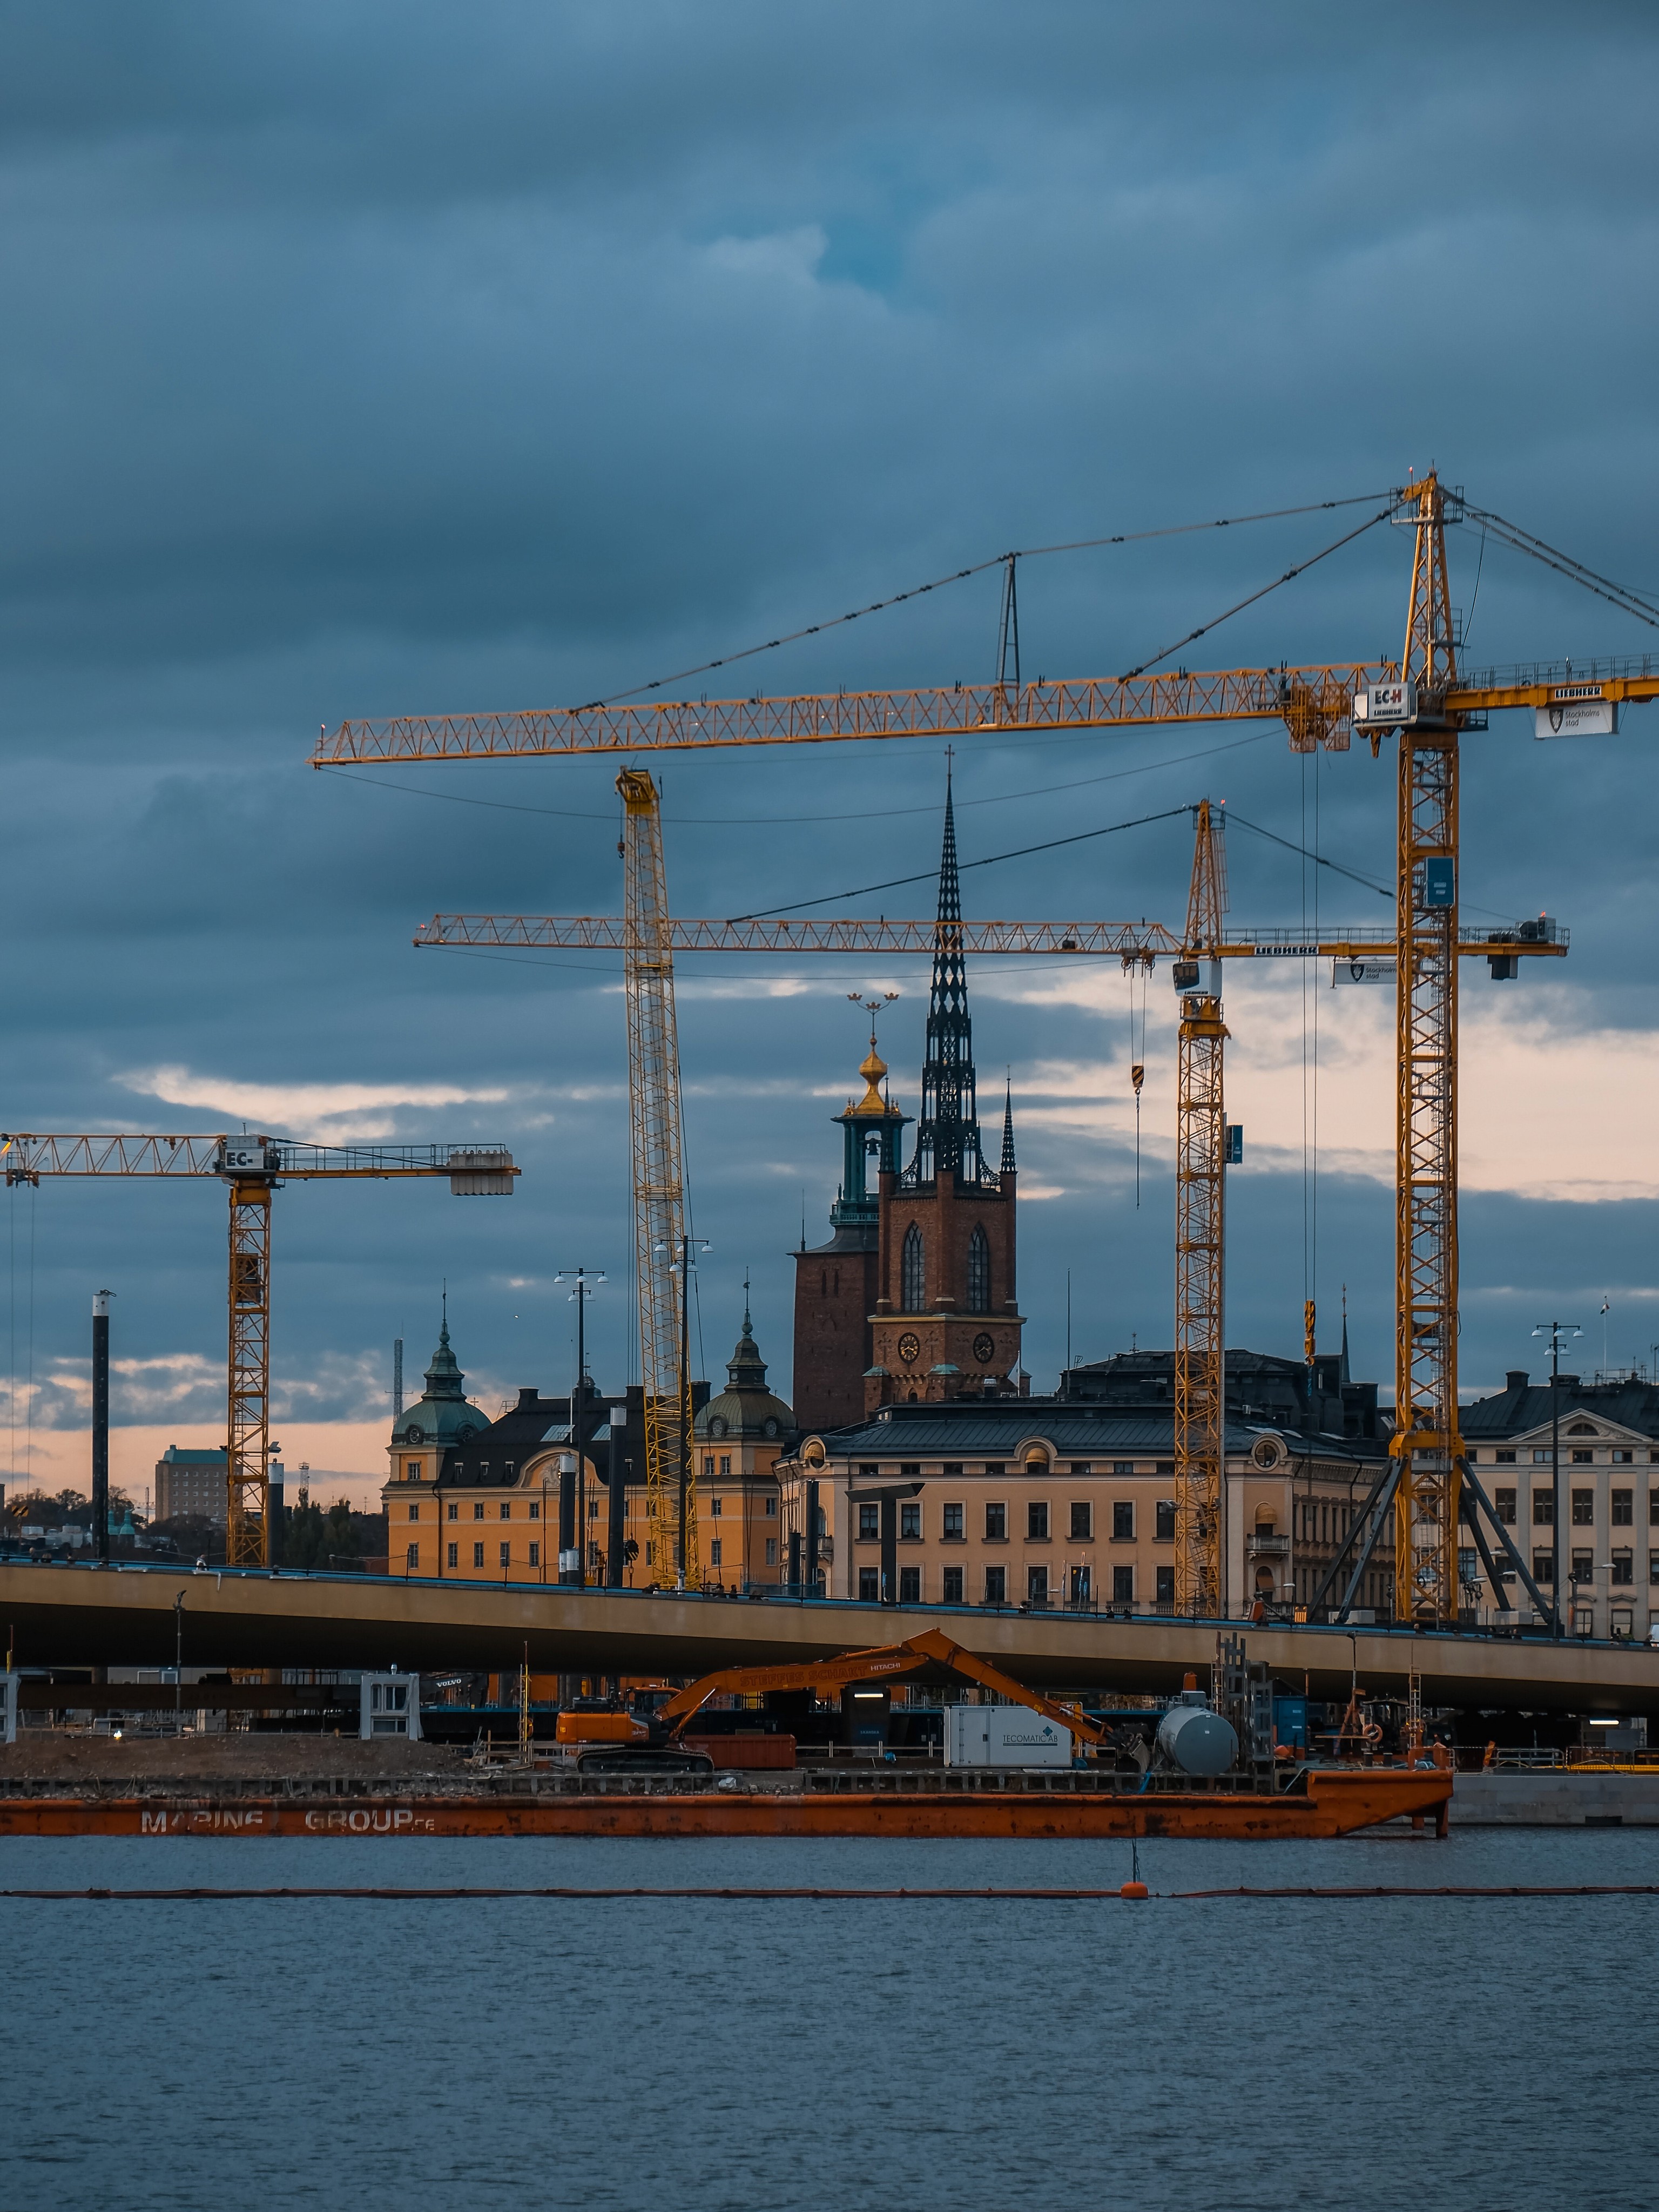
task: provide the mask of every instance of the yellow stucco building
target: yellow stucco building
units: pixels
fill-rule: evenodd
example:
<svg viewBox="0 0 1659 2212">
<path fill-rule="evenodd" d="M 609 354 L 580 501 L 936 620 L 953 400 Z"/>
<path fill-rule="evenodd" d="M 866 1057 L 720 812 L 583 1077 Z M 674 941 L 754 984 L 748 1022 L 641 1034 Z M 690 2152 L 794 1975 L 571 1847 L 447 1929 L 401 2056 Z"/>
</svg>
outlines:
<svg viewBox="0 0 1659 2212">
<path fill-rule="evenodd" d="M 469 1399 L 445 1322 L 420 1398 L 393 1421 L 382 1501 L 387 1518 L 388 1571 L 392 1576 L 513 1583 L 558 1583 L 560 1486 L 567 1469 L 577 1473 L 576 1508 L 583 1579 L 592 1585 L 611 1580 L 609 1479 L 613 1465 L 626 1486 L 620 1583 L 638 1588 L 673 1583 L 673 1563 L 658 1564 L 647 1510 L 639 1389 L 612 1405 L 589 1384 L 577 1404 L 584 1448 L 579 1459 L 572 1436 L 572 1401 L 526 1389 L 495 1418 Z M 771 1391 L 746 1305 L 742 1332 L 727 1367 L 727 1387 L 695 1413 L 694 1442 L 702 1586 L 738 1594 L 779 1586 L 787 1570 L 775 1466 L 795 1439 L 792 1408 Z"/>
<path fill-rule="evenodd" d="M 466 1398 L 445 1321 L 421 1398 L 394 1421 L 389 1449 L 390 1470 L 381 1497 L 387 1520 L 388 1573 L 418 1577 L 502 1582 L 557 1582 L 559 1483 L 567 1467 L 574 1467 L 569 1399 L 544 1399 L 530 1388 L 495 1419 Z M 599 1517 L 602 1495 L 592 1446 L 580 1463 L 586 1479 L 577 1486 Z M 585 1428 L 594 1446 L 609 1437 L 605 1406 L 594 1395 L 587 1401 Z"/>
</svg>

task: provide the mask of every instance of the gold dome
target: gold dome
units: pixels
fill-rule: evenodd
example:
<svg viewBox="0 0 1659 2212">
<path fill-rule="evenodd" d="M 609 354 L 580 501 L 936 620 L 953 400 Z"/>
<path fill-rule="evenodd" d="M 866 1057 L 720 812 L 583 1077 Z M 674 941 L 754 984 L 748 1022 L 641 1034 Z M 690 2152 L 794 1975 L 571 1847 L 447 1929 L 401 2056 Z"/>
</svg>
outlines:
<svg viewBox="0 0 1659 2212">
<path fill-rule="evenodd" d="M 880 1057 L 872 1042 L 871 1051 L 858 1070 L 866 1084 L 866 1095 L 851 1111 L 858 1115 L 886 1115 L 890 1110 L 878 1089 L 879 1081 L 889 1073 L 887 1065 Z"/>
</svg>

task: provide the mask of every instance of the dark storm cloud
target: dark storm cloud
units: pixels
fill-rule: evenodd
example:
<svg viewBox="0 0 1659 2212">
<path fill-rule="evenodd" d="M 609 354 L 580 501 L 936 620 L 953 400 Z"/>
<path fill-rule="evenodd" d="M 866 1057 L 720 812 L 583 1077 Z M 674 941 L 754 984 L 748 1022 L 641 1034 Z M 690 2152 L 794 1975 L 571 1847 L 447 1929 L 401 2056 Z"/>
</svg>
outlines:
<svg viewBox="0 0 1659 2212">
<path fill-rule="evenodd" d="M 1633 584 L 1653 586 L 1654 163 L 1655 27 L 1639 8 L 1397 8 L 1382 21 L 1312 7 L 390 6 L 0 9 L 6 398 L 7 1126 L 225 1126 L 232 1114 L 129 1087 L 164 1067 L 240 1096 L 442 1088 L 504 1099 L 386 1109 L 406 1135 L 508 1134 L 531 1172 L 499 1213 L 424 1192 L 296 1198 L 278 1364 L 350 1411 L 354 1359 L 427 1313 L 447 1271 L 475 1371 L 507 1388 L 567 1364 L 560 1261 L 612 1267 L 603 1357 L 623 1370 L 627 1240 L 619 999 L 602 962 L 531 966 L 410 952 L 412 927 L 434 908 L 608 912 L 620 904 L 611 769 L 601 763 L 394 771 L 357 787 L 301 766 L 317 725 L 349 714 L 579 700 L 668 672 L 1017 546 L 1382 489 L 1436 459 L 1476 497 Z M 787 1243 L 819 1230 L 835 1171 L 833 1113 L 860 1048 L 846 998 L 867 963 L 839 963 L 771 998 L 752 963 L 687 963 L 682 1030 L 713 1361 L 732 1331 L 745 1259 L 768 1352 L 787 1370 Z M 1507 916 L 1547 906 L 1573 923 L 1575 1003 L 1585 1024 L 1654 1027 L 1648 720 L 1615 740 L 1563 752 L 1511 724 L 1467 746 L 1465 896 Z M 666 762 L 672 894 L 682 912 L 735 913 L 927 866 L 938 847 L 939 757 L 898 746 Z M 964 857 L 1224 793 L 1244 813 L 1388 878 L 1393 772 L 1358 754 L 1310 769 L 1225 729 L 958 750 Z M 1339 533 L 1319 516 L 1024 566 L 1027 671 L 1125 667 Z M 1077 1200 L 1026 1209 L 1024 1285 L 1035 1368 L 1053 1371 L 1067 1266 L 1087 1348 L 1167 1334 L 1170 1191 L 1152 1165 L 1136 1214 L 1112 1145 L 1079 1155 L 1033 1122 L 1022 1162 Z M 38 1330 L 75 1352 L 91 1270 L 147 1286 L 120 1314 L 144 1356 L 210 1350 L 222 1323 L 213 1193 L 42 1192 Z M 1472 1208 L 1466 1370 L 1512 1364 L 1504 1284 L 1644 1273 L 1642 1205 L 1563 1209 L 1492 1195 Z M 925 682 L 989 672 L 994 575 L 741 667 L 743 689 Z M 1404 534 L 1382 530 L 1203 643 L 1208 665 L 1394 649 L 1402 626 Z M 1180 823 L 969 876 L 972 911 L 1180 915 L 1187 856 Z M 1464 530 L 1454 554 L 1477 658 L 1646 646 L 1607 610 Z M 1236 1212 L 1234 1334 L 1293 1343 L 1302 1294 L 1299 1179 L 1263 1173 Z M 1324 1310 L 1345 1274 L 1372 1371 L 1388 1359 L 1389 1205 L 1380 1185 L 1330 1183 L 1318 1272 Z M 994 998 L 981 979 L 981 1066 L 1127 1058 L 1118 1018 Z M 1235 834 L 1234 912 L 1295 921 L 1304 891 L 1294 861 Z M 896 1077 L 914 1085 L 925 978 L 911 969 L 884 1035 Z M 1327 884 L 1320 910 L 1372 921 L 1386 905 Z M 876 902 L 925 912 L 925 885 Z"/>
</svg>

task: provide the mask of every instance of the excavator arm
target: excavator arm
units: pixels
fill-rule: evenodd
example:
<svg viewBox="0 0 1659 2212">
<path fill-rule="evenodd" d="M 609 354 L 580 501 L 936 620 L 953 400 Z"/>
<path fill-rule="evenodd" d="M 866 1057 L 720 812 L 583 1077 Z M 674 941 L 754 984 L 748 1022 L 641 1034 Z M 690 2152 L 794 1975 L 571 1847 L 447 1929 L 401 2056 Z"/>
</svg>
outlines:
<svg viewBox="0 0 1659 2212">
<path fill-rule="evenodd" d="M 1077 1708 L 1050 1698 L 1012 1678 L 994 1665 L 961 1647 L 938 1630 L 927 1630 L 910 1640 L 908 1648 L 1006 1699 L 1037 1711 L 1076 1735 L 1098 1746 L 1108 1741 L 1110 1731 Z"/>
<path fill-rule="evenodd" d="M 708 1674 L 678 1692 L 659 1710 L 658 1719 L 671 1722 L 670 1741 L 682 1735 L 694 1715 L 717 1693 L 758 1694 L 769 1691 L 809 1690 L 833 1697 L 854 1682 L 890 1679 L 915 1673 L 929 1665 L 939 1666 L 1016 1704 L 1035 1711 L 1098 1747 L 1110 1733 L 1086 1714 L 1031 1690 L 939 1632 L 929 1629 L 899 1644 L 848 1652 L 826 1661 L 794 1665 L 730 1668 Z"/>
<path fill-rule="evenodd" d="M 672 1722 L 671 1741 L 683 1734 L 687 1724 L 712 1696 L 724 1692 L 750 1695 L 773 1692 L 812 1690 L 816 1694 L 835 1696 L 851 1683 L 913 1673 L 927 1664 L 928 1656 L 910 1643 L 849 1652 L 826 1661 L 779 1666 L 726 1668 L 708 1674 L 680 1691 L 658 1710 L 657 1719 Z"/>
</svg>

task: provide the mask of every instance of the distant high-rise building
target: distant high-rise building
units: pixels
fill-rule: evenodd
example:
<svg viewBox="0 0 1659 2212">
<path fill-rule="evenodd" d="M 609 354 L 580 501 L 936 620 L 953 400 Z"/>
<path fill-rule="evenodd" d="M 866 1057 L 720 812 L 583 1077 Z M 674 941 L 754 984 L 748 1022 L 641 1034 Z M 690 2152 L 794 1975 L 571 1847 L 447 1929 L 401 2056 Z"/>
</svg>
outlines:
<svg viewBox="0 0 1659 2212">
<path fill-rule="evenodd" d="M 224 1449 L 196 1449 L 169 1446 L 155 1465 L 155 1521 L 168 1521 L 181 1516 L 200 1516 L 223 1525 L 227 1518 L 226 1454 Z"/>
</svg>

